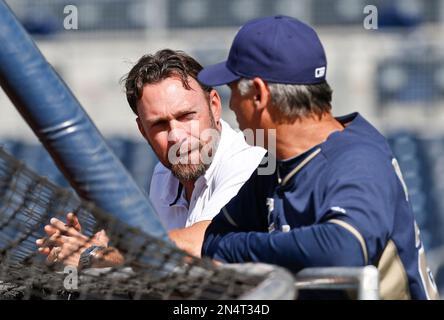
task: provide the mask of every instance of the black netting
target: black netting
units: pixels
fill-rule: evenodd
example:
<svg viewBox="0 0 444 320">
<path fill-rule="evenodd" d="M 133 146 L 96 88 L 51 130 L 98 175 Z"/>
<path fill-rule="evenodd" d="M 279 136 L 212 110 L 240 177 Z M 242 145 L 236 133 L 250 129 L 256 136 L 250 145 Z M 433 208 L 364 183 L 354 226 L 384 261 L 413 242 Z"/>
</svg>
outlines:
<svg viewBox="0 0 444 320">
<path fill-rule="evenodd" d="M 264 284 L 264 280 L 272 273 L 270 269 L 264 272 L 248 272 L 217 267 L 209 260 L 193 258 L 178 249 L 172 244 L 147 235 L 95 207 L 92 203 L 81 200 L 73 192 L 59 187 L 29 170 L 26 166 L 0 149 L 0 299 L 191 299 L 233 299 L 242 298 Z M 87 269 L 77 272 L 76 268 L 66 268 L 61 262 L 49 265 L 46 261 L 46 256 L 37 252 L 36 240 L 47 236 L 43 228 L 53 216 L 65 222 L 67 212 L 75 212 L 82 226 L 82 232 L 89 237 L 102 229 L 106 230 L 110 246 L 117 249 L 125 258 L 125 264 L 117 268 Z M 279 298 L 271 292 L 267 292 L 267 298 Z"/>
</svg>

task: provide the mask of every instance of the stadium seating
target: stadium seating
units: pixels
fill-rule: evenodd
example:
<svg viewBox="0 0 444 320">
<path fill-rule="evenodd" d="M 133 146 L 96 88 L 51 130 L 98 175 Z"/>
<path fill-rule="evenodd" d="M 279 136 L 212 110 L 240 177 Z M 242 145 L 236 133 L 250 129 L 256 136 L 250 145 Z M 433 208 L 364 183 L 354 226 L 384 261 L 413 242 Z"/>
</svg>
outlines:
<svg viewBox="0 0 444 320">
<path fill-rule="evenodd" d="M 388 136 L 388 140 L 403 172 L 403 176 L 409 190 L 409 196 L 416 219 L 421 230 L 421 237 L 429 259 L 429 264 L 434 274 L 437 285 L 440 293 L 444 292 L 444 239 L 442 227 L 444 220 L 444 184 L 440 178 L 444 173 L 444 137 L 422 138 L 414 133 L 404 132 L 398 132 Z"/>
<path fill-rule="evenodd" d="M 111 138 L 106 141 L 131 174 L 141 189 L 148 194 L 150 178 L 157 162 L 157 159 L 149 146 L 143 142 L 136 142 L 132 140 L 121 138 Z M 68 188 L 69 184 L 58 169 L 46 150 L 41 145 L 31 144 L 18 140 L 0 140 L 0 145 L 7 151 L 25 163 L 41 175 L 45 176 L 52 181 L 61 186 Z"/>
<path fill-rule="evenodd" d="M 353 26 L 362 25 L 364 14 L 362 8 L 369 3 L 363 0 L 321 0 L 307 1 L 279 0 L 272 1 L 262 0 L 191 0 L 187 1 L 177 0 L 160 1 L 152 0 L 110 0 L 106 1 L 94 0 L 74 0 L 69 3 L 78 7 L 81 31 L 139 30 L 145 27 L 168 28 L 236 27 L 242 25 L 246 21 L 254 17 L 284 13 L 288 15 L 296 16 L 316 26 L 323 26 L 342 25 Z M 400 0 L 393 1 L 375 0 L 370 3 L 378 7 L 380 27 L 414 27 L 423 22 L 434 22 L 442 20 L 443 16 L 439 14 L 442 0 L 428 0 L 425 6 L 421 0 L 413 0 L 406 3 Z M 34 1 L 30 0 L 7 1 L 30 32 L 35 34 L 44 35 L 63 31 L 60 26 L 64 18 L 63 9 L 67 1 L 57 0 Z"/>
</svg>

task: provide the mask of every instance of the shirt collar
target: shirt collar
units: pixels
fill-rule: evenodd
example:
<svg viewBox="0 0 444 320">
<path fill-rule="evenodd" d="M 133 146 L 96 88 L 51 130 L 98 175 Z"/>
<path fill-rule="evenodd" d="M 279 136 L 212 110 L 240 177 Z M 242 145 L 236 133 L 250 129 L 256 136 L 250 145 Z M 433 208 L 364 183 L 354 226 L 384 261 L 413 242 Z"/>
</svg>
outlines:
<svg viewBox="0 0 444 320">
<path fill-rule="evenodd" d="M 171 206 L 176 205 L 182 194 L 183 190 L 183 186 L 180 182 L 178 185 L 178 188 L 176 196 L 174 200 L 169 204 L 170 208 Z"/>
<path fill-rule="evenodd" d="M 278 170 L 280 178 L 282 179 L 296 167 L 302 163 L 306 158 L 311 156 L 318 149 L 323 149 L 330 141 L 334 139 L 337 134 L 341 134 L 341 131 L 335 131 L 328 136 L 327 140 L 319 144 L 314 146 L 308 150 L 294 157 L 288 159 L 282 160 L 277 161 L 278 166 Z M 335 118 L 343 125 L 350 122 L 348 126 L 343 129 L 348 131 L 353 129 L 354 125 L 363 118 L 356 112 L 340 117 Z"/>
<path fill-rule="evenodd" d="M 174 176 L 170 170 L 165 167 L 165 170 L 167 170 L 166 176 L 166 180 L 165 180 L 163 189 L 160 199 L 167 205 L 178 201 L 174 200 L 177 198 L 178 200 L 180 193 L 178 192 L 179 190 L 179 186 L 180 184 L 178 179 Z"/>
<path fill-rule="evenodd" d="M 283 160 L 278 160 L 277 162 L 278 178 L 283 179 L 296 167 L 299 165 L 312 154 L 318 149 L 320 148 L 318 144 L 303 153 L 296 156 L 295 157 Z"/>
</svg>

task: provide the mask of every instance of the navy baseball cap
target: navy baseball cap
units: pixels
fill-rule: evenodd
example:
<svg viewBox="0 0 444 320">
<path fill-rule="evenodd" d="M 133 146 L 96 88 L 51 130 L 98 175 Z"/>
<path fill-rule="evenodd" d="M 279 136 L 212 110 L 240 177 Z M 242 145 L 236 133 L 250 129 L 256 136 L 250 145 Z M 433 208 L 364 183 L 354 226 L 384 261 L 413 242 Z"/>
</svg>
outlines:
<svg viewBox="0 0 444 320">
<path fill-rule="evenodd" d="M 227 60 L 221 63 L 205 67 L 198 75 L 198 80 L 208 86 L 217 86 L 227 84 L 242 78 L 250 79 L 255 77 L 259 77 L 270 82 L 288 84 L 313 84 L 325 82 L 327 62 L 323 47 L 317 34 L 311 27 L 294 18 L 280 15 L 271 17 L 260 18 L 249 21 L 239 30 L 233 41 Z"/>
</svg>

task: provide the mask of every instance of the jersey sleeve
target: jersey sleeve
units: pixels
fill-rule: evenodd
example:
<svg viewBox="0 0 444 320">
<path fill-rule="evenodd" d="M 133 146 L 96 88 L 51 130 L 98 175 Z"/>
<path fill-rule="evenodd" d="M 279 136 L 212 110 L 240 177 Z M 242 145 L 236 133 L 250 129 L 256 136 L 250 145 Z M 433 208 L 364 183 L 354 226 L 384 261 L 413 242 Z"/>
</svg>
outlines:
<svg viewBox="0 0 444 320">
<path fill-rule="evenodd" d="M 392 233 L 395 216 L 396 205 L 397 201 L 406 201 L 400 182 L 389 160 L 383 161 L 375 156 L 362 153 L 350 161 L 353 165 L 334 168 L 333 176 L 327 186 L 327 192 L 319 212 L 323 216 L 319 217 L 321 223 L 334 223 L 348 230 L 359 242 L 367 264 L 376 262 L 378 255 L 385 246 Z"/>
<path fill-rule="evenodd" d="M 337 225 L 328 223 L 320 225 L 316 225 L 294 229 L 288 232 L 275 231 L 271 233 L 259 232 L 237 232 L 233 230 L 223 233 L 218 232 L 214 228 L 207 230 L 206 239 L 204 245 L 204 254 L 217 260 L 230 263 L 255 262 L 263 262 L 283 266 L 295 272 L 307 267 L 316 266 L 360 266 L 365 263 L 360 253 L 360 246 L 351 233 Z"/>
<path fill-rule="evenodd" d="M 286 267 L 296 272 L 303 268 L 315 266 L 360 266 L 368 264 L 374 259 L 378 248 L 384 244 L 388 237 L 393 217 L 390 204 L 393 200 L 392 184 L 388 183 L 387 170 L 368 161 L 357 162 L 355 167 L 345 166 L 331 169 L 332 176 L 328 178 L 329 183 L 321 193 L 325 194 L 318 212 L 318 220 L 312 225 L 292 229 L 288 232 L 276 231 L 269 233 L 250 230 L 241 232 L 228 228 L 224 230 L 218 228 L 219 221 L 209 228 L 206 234 L 203 253 L 215 259 L 227 262 L 245 262 L 252 261 L 276 264 Z M 242 214 L 236 210 L 236 216 Z"/>
<path fill-rule="evenodd" d="M 202 247 L 202 254 L 208 256 L 212 256 L 213 250 L 217 247 L 220 240 L 230 233 L 237 233 L 247 231 L 266 231 L 268 226 L 266 214 L 266 207 L 264 201 L 260 201 L 265 195 L 264 191 L 259 189 L 257 169 L 244 185 L 240 189 L 237 195 L 229 201 L 213 219 L 206 231 L 205 240 Z"/>
</svg>

